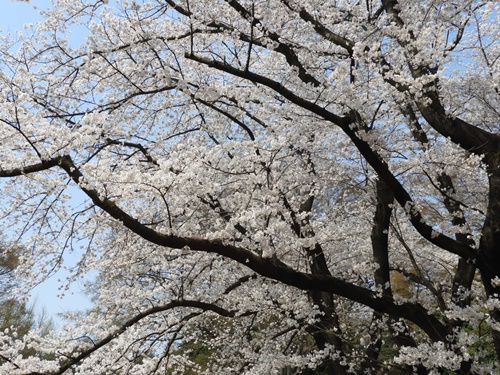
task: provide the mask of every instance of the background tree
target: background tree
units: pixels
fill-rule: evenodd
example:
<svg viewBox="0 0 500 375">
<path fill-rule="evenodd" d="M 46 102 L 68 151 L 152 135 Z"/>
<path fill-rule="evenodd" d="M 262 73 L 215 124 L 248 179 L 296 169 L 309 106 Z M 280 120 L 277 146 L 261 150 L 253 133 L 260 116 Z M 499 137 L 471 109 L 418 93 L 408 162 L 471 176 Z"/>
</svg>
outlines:
<svg viewBox="0 0 500 375">
<path fill-rule="evenodd" d="M 102 275 L 93 308 L 56 337 L 28 337 L 25 342 L 57 355 L 54 359 L 36 361 L 17 355 L 15 342 L 3 344 L 4 371 L 21 374 L 106 373 L 295 373 L 354 374 L 401 373 L 489 373 L 497 370 L 500 353 L 500 250 L 499 9 L 495 1 L 331 1 L 247 0 L 233 1 L 146 0 L 142 1 L 92 2 L 56 1 L 35 35 L 28 36 L 15 54 L 8 39 L 2 47 L 0 176 L 6 179 L 1 217 L 30 245 L 20 266 L 35 284 L 52 273 L 66 252 L 78 251 L 82 256 L 69 281 L 95 269 Z M 199 342 L 210 352 L 210 360 L 202 367 L 181 347 Z M 77 44 L 68 36 L 73 29 L 89 34 L 84 44 Z"/>
<path fill-rule="evenodd" d="M 20 286 L 14 275 L 14 272 L 19 263 L 20 248 L 12 247 L 2 244 L 0 250 L 0 331 L 4 333 L 9 337 L 15 339 L 23 338 L 36 329 L 38 334 L 42 336 L 46 335 L 54 328 L 52 320 L 46 317 L 44 313 L 36 313 L 35 304 L 29 304 L 25 301 L 21 300 L 14 290 Z M 37 351 L 26 347 L 21 354 L 25 356 L 37 356 Z M 3 356 L 0 359 L 0 363 L 4 363 Z"/>
<path fill-rule="evenodd" d="M 35 314 L 32 307 L 27 306 L 26 303 L 21 302 L 14 298 L 13 289 L 16 285 L 15 279 L 13 273 L 18 263 L 18 257 L 15 251 L 3 251 L 6 247 L 2 246 L 2 252 L 0 255 L 0 284 L 1 288 L 0 293 L 0 329 L 3 331 L 8 330 L 13 328 L 17 329 L 17 334 L 24 335 L 29 332 L 34 324 L 34 320 Z"/>
</svg>

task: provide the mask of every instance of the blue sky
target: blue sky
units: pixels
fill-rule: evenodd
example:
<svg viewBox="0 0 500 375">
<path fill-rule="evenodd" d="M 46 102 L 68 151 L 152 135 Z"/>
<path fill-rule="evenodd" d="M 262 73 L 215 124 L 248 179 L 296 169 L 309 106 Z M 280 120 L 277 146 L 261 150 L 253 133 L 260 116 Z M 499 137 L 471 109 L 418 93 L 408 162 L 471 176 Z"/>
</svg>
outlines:
<svg viewBox="0 0 500 375">
<path fill-rule="evenodd" d="M 58 322 L 57 314 L 65 311 L 82 309 L 89 305 L 86 297 L 81 294 L 81 285 L 76 285 L 69 291 L 64 299 L 57 298 L 57 294 L 61 293 L 58 289 L 60 285 L 56 279 L 65 279 L 65 272 L 60 272 L 52 278 L 36 288 L 33 292 L 31 300 L 36 303 L 37 308 L 43 309 Z M 39 14 L 39 10 L 51 6 L 51 0 L 34 0 L 28 1 L 0 0 L 0 29 L 2 34 L 10 33 L 15 35 L 16 30 L 22 30 L 24 24 L 35 24 L 43 19 Z M 3 234 L 8 236 L 8 232 Z"/>
<path fill-rule="evenodd" d="M 22 29 L 24 24 L 29 23 L 35 23 L 41 20 L 38 9 L 43 9 L 50 5 L 50 1 L 44 0 L 19 1 L 9 0 L 0 0 L 1 4 L 0 9 L 0 28 L 2 33 L 9 32 L 14 32 L 15 30 Z"/>
</svg>

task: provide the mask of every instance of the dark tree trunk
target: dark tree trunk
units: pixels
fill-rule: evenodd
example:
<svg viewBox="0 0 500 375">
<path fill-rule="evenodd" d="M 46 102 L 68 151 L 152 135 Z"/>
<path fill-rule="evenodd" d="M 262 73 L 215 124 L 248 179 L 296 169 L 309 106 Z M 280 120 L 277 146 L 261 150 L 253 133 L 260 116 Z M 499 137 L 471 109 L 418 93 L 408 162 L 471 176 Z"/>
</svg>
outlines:
<svg viewBox="0 0 500 375">
<path fill-rule="evenodd" d="M 376 183 L 376 208 L 371 235 L 373 258 L 377 266 L 374 275 L 376 285 L 381 288 L 383 296 L 392 297 L 392 292 L 390 275 L 389 248 L 388 236 L 390 228 L 390 223 L 392 212 L 392 205 L 394 202 L 394 196 L 391 189 L 384 181 L 379 179 Z M 397 317 L 391 316 L 388 323 L 389 329 L 392 333 L 396 343 L 399 347 L 404 346 L 416 347 L 416 344 L 409 333 L 405 323 Z M 365 368 L 368 364 L 367 372 L 373 366 L 378 357 L 381 345 L 375 341 L 374 344 L 368 347 L 366 355 L 369 359 L 365 365 Z M 428 373 L 426 369 L 421 366 L 417 366 L 417 374 L 424 375 Z M 407 366 L 406 371 L 409 375 L 414 373 L 412 366 Z M 394 330 L 395 323 L 406 328 L 403 330 Z M 374 319 L 382 319 L 383 314 L 374 313 Z M 382 339 L 379 337 L 380 343 Z"/>
<path fill-rule="evenodd" d="M 500 295 L 500 234 L 500 167 L 500 149 L 494 157 L 490 157 L 489 165 L 494 167 L 489 169 L 490 176 L 489 181 L 490 185 L 489 200 L 485 221 L 482 232 L 482 237 L 480 243 L 480 259 L 482 263 L 481 272 L 481 277 L 488 297 L 498 299 Z M 500 331 L 493 329 L 492 334 L 497 358 L 500 362 Z M 490 311 L 490 316 L 498 323 L 500 323 L 500 309 L 494 309 Z"/>
</svg>

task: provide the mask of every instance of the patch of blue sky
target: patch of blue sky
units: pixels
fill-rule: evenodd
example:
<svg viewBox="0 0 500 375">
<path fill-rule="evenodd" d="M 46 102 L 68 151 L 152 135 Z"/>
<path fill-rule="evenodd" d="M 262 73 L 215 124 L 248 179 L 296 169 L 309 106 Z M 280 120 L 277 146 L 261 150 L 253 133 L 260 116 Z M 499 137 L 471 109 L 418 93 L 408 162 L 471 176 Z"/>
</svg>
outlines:
<svg viewBox="0 0 500 375">
<path fill-rule="evenodd" d="M 17 1 L 9 0 L 1 0 L 0 21 L 0 29 L 3 34 L 9 33 L 14 34 L 19 30 L 23 30 L 26 25 L 35 24 L 43 20 L 42 16 L 40 14 L 40 10 L 46 9 L 51 3 L 51 1 L 47 0 Z"/>
</svg>

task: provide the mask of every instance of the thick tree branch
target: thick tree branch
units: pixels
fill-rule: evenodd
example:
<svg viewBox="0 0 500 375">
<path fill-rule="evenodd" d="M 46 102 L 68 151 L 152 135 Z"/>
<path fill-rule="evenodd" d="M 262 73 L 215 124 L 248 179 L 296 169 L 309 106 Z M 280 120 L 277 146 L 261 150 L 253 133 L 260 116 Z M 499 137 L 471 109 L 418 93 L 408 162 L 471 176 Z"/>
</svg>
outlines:
<svg viewBox="0 0 500 375">
<path fill-rule="evenodd" d="M 300 17 L 305 21 L 311 23 L 317 33 L 327 40 L 343 48 L 348 52 L 349 56 L 353 55 L 354 42 L 335 33 L 319 21 L 312 15 L 302 6 L 298 12 Z M 290 9 L 294 11 L 298 11 L 290 4 L 290 0 L 282 0 L 283 3 Z"/>
<path fill-rule="evenodd" d="M 253 12 L 249 11 L 236 0 L 224 0 L 245 19 L 251 23 L 252 31 L 253 33 L 253 28 L 258 26 L 263 31 L 265 36 L 274 42 L 278 46 L 273 50 L 280 53 L 285 57 L 288 64 L 298 69 L 298 76 L 304 83 L 308 83 L 316 86 L 320 86 L 320 82 L 314 77 L 308 73 L 300 61 L 294 49 L 287 44 L 282 42 L 279 35 L 277 33 L 268 31 L 264 25 L 257 19 L 253 16 Z M 249 43 L 255 43 L 255 39 L 251 37 L 247 39 Z M 246 70 L 248 71 L 248 63 Z"/>
<path fill-rule="evenodd" d="M 425 85 L 422 91 L 423 97 L 415 101 L 420 111 L 428 123 L 443 136 L 451 139 L 455 144 L 459 145 L 464 149 L 480 156 L 486 155 L 486 160 L 491 168 L 498 168 L 494 161 L 487 155 L 491 154 L 497 155 L 500 151 L 500 135 L 488 132 L 461 119 L 452 117 L 447 114 L 443 104 L 439 96 L 439 91 L 437 87 L 439 83 L 437 77 Z M 386 12 L 391 15 L 397 26 L 401 29 L 403 33 L 407 32 L 411 40 L 415 41 L 416 37 L 412 31 L 405 29 L 405 24 L 400 15 L 399 5 L 397 0 L 383 0 L 382 3 Z M 433 73 L 437 68 L 420 64 L 416 65 L 409 60 L 407 64 L 414 79 L 420 79 Z M 414 57 L 419 52 L 413 48 L 406 48 L 409 57 Z M 407 47 L 409 43 L 405 40 L 397 40 L 402 47 Z M 399 87 L 388 79 L 386 80 L 397 88 Z M 459 42 L 460 38 L 456 41 Z"/>
<path fill-rule="evenodd" d="M 59 164 L 64 157 L 57 157 L 38 163 L 23 167 L 15 168 L 6 170 L 0 168 L 0 177 L 14 177 L 42 171 L 47 170 Z"/>
</svg>

